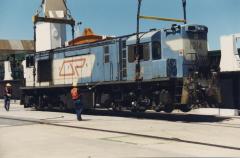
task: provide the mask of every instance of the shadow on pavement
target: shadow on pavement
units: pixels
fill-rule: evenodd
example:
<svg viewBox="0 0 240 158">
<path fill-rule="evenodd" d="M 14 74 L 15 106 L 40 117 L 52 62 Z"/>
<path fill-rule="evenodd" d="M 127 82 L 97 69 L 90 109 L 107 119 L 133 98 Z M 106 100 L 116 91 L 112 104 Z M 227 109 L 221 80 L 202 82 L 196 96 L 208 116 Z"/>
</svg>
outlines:
<svg viewBox="0 0 240 158">
<path fill-rule="evenodd" d="M 200 123 L 208 122 L 206 123 L 216 122 L 220 122 L 232 119 L 231 117 L 223 117 L 212 115 L 189 114 L 185 113 L 170 113 L 172 114 L 164 113 L 160 113 L 148 111 L 146 112 L 135 112 L 125 111 L 115 112 L 110 110 L 94 109 L 88 109 L 83 111 L 83 114 L 89 115 L 102 116 L 110 116 L 121 117 L 132 118 L 143 119 L 160 120 L 176 122 L 195 123 L 193 122 Z M 54 112 L 71 113 L 75 113 L 74 110 L 64 111 L 64 112 L 54 109 L 56 110 L 46 110 L 47 113 L 48 112 Z M 41 112 L 44 112 L 45 110 L 44 111 Z"/>
<path fill-rule="evenodd" d="M 83 114 L 102 116 L 111 116 L 124 117 L 131 118 L 144 119 L 161 120 L 179 122 L 184 122 L 188 123 L 199 122 L 220 122 L 231 119 L 230 117 L 221 117 L 210 115 L 206 115 L 188 114 L 177 114 L 171 113 L 173 114 L 161 113 L 152 112 L 138 113 L 134 113 L 126 111 L 119 112 L 115 112 L 106 110 L 88 110 L 83 112 L 85 113 Z"/>
</svg>

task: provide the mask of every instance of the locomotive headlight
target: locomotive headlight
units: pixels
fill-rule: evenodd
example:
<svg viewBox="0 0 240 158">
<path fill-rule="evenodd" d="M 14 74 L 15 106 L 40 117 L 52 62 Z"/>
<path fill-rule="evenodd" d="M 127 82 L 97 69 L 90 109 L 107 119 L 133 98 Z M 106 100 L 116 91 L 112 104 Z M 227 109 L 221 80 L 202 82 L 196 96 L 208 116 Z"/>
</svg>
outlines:
<svg viewBox="0 0 240 158">
<path fill-rule="evenodd" d="M 132 92 L 129 93 L 130 96 L 134 96 L 134 93 Z"/>
<path fill-rule="evenodd" d="M 134 101 L 130 103 L 133 105 L 131 106 L 136 106 L 136 102 Z"/>
</svg>

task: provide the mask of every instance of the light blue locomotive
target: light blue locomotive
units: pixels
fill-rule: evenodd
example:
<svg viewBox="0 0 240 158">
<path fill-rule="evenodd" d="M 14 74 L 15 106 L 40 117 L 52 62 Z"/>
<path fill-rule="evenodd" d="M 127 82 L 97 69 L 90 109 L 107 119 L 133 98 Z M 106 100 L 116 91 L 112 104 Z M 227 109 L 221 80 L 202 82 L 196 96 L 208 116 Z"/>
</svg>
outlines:
<svg viewBox="0 0 240 158">
<path fill-rule="evenodd" d="M 83 101 L 86 106 L 90 108 L 106 108 L 116 110 L 128 109 L 132 111 L 144 111 L 150 109 L 158 111 L 172 112 L 176 107 L 186 112 L 190 110 L 194 107 L 220 102 L 218 95 L 217 80 L 214 70 L 210 70 L 207 54 L 208 50 L 207 45 L 207 39 L 208 27 L 201 25 L 173 25 L 172 28 L 159 30 L 155 29 L 145 32 L 139 34 L 140 42 L 138 46 L 140 61 L 140 77 L 136 78 L 136 53 L 137 49 L 136 42 L 137 38 L 136 34 L 128 35 L 79 45 L 60 48 L 29 55 L 26 58 L 26 64 L 24 71 L 26 82 L 26 86 L 22 88 L 23 94 L 23 100 L 26 106 L 36 106 L 37 108 L 59 106 L 63 108 L 71 108 L 71 101 L 69 93 L 72 83 L 77 83 L 83 96 Z"/>
</svg>

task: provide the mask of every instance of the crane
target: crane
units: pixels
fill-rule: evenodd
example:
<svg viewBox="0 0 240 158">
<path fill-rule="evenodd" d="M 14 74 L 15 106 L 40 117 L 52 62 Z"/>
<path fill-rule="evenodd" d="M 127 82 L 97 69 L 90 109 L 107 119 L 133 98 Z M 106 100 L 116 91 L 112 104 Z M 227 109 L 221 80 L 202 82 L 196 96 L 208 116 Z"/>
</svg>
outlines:
<svg viewBox="0 0 240 158">
<path fill-rule="evenodd" d="M 67 7 L 66 2 L 65 0 L 42 0 L 40 7 L 37 9 L 36 13 L 32 18 L 34 26 L 34 48 L 35 52 L 40 51 L 42 51 L 52 49 L 59 47 L 61 47 L 65 42 L 66 36 L 66 32 L 65 25 L 70 25 L 72 28 L 72 39 L 74 39 L 74 33 L 75 21 L 72 17 L 70 11 Z M 34 64 L 33 72 L 34 80 L 34 85 L 33 85 L 35 88 L 36 68 Z M 44 41 L 48 41 L 47 40 L 51 43 L 50 46 L 48 44 L 44 44 L 43 40 Z M 51 35 L 50 32 L 54 32 Z M 53 36 L 57 37 L 55 38 L 51 37 Z"/>
<path fill-rule="evenodd" d="M 36 13 L 33 17 L 33 23 L 35 24 L 39 22 L 47 22 L 63 24 L 68 24 L 72 26 L 73 28 L 75 25 L 75 21 L 72 17 L 71 14 L 67 14 L 71 12 L 70 11 L 67 7 L 66 2 L 65 0 L 42 0 L 42 2 L 39 9 L 38 9 Z M 40 15 L 42 11 L 43 10 L 44 17 L 41 17 Z M 58 12 L 61 11 L 64 13 L 62 15 Z M 58 13 L 58 14 L 54 14 L 54 13 Z"/>
<path fill-rule="evenodd" d="M 140 29 L 139 25 L 140 19 L 155 20 L 167 21 L 178 22 L 186 24 L 187 23 L 186 10 L 186 4 L 187 4 L 186 0 L 182 0 L 182 4 L 183 8 L 184 19 L 167 18 L 152 16 L 144 16 L 139 14 L 141 14 L 141 10 L 142 0 L 138 0 L 137 18 L 137 24 L 136 41 L 136 49 L 135 58 L 137 62 L 136 65 L 136 73 L 135 77 L 137 81 L 139 81 L 141 80 L 140 73 L 141 69 L 140 67 L 139 50 L 140 41 L 139 32 L 139 27 Z"/>
</svg>

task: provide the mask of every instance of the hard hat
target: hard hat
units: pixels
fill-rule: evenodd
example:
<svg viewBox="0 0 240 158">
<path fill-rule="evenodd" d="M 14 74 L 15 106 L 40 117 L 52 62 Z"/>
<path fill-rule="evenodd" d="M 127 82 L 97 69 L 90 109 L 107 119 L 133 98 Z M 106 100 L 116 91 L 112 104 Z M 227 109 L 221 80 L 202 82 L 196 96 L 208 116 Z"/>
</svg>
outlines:
<svg viewBox="0 0 240 158">
<path fill-rule="evenodd" d="M 73 87 L 77 87 L 77 82 L 73 82 L 72 85 Z"/>
<path fill-rule="evenodd" d="M 7 82 L 6 87 L 11 87 L 12 86 L 9 82 L 8 84 Z"/>
</svg>

